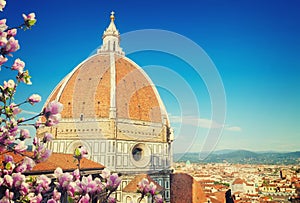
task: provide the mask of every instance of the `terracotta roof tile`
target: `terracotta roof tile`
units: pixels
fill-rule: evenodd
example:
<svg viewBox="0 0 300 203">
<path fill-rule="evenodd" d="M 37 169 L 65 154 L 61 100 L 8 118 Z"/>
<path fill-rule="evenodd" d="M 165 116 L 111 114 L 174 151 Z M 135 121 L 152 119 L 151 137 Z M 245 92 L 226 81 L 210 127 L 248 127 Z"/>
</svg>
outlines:
<svg viewBox="0 0 300 203">
<path fill-rule="evenodd" d="M 46 103 L 56 99 L 64 105 L 64 108 L 61 114 L 63 118 L 80 118 L 81 114 L 86 118 L 105 118 L 109 117 L 111 84 L 110 57 L 108 54 L 96 54 L 82 63 L 60 82 L 60 84 L 53 90 Z M 116 85 L 116 104 L 117 116 L 120 118 L 162 123 L 162 107 L 159 102 L 160 100 L 159 95 L 156 95 L 155 91 L 156 91 L 155 87 L 149 79 L 144 73 L 141 68 L 126 57 L 115 55 Z"/>
<path fill-rule="evenodd" d="M 77 169 L 77 162 L 74 161 L 74 158 L 72 154 L 52 153 L 52 154 L 49 158 L 49 159 L 44 162 L 39 163 L 34 167 L 32 171 L 28 172 L 27 173 L 27 174 L 40 173 L 51 173 L 58 167 L 62 168 L 65 171 L 72 171 L 76 169 Z M 98 163 L 92 161 L 85 158 L 83 158 L 80 163 L 81 169 L 84 170 L 100 170 L 105 168 L 104 166 Z M 11 152 L 8 152 L 4 154 L 6 154 L 11 155 L 16 163 L 22 160 L 23 158 L 21 155 L 15 154 Z M 4 159 L 4 155 L 3 153 L 0 157 L 0 160 L 1 164 Z M 28 156 L 32 156 L 34 154 L 31 152 L 24 153 Z"/>
<path fill-rule="evenodd" d="M 239 178 L 238 178 L 232 183 L 233 185 L 240 184 L 244 184 L 245 182 L 243 179 Z"/>
</svg>

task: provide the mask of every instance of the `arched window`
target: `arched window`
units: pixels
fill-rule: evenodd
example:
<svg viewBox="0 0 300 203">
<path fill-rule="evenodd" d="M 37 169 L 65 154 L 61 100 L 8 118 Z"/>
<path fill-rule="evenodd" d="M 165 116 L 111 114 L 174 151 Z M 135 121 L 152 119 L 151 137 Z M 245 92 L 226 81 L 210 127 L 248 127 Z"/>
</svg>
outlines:
<svg viewBox="0 0 300 203">
<path fill-rule="evenodd" d="M 80 117 L 80 121 L 83 121 L 83 114 L 81 114 Z"/>
<path fill-rule="evenodd" d="M 114 40 L 113 45 L 113 51 L 115 51 L 116 47 L 116 42 Z"/>
<path fill-rule="evenodd" d="M 131 203 L 132 202 L 132 198 L 128 196 L 126 198 L 126 203 Z"/>
</svg>

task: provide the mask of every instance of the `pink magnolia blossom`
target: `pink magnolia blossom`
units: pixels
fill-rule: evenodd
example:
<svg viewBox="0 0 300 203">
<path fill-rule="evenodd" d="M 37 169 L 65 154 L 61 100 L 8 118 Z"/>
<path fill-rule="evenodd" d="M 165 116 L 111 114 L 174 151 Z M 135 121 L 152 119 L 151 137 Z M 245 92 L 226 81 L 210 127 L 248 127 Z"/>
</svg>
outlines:
<svg viewBox="0 0 300 203">
<path fill-rule="evenodd" d="M 156 193 L 156 189 L 157 187 L 152 181 L 149 185 L 149 192 L 152 196 Z"/>
<path fill-rule="evenodd" d="M 50 199 L 46 202 L 49 203 L 57 203 L 57 201 L 56 200 L 52 198 L 53 199 Z"/>
<path fill-rule="evenodd" d="M 40 162 L 46 161 L 50 156 L 52 152 L 51 150 L 47 149 L 46 149 L 42 151 L 39 161 Z"/>
<path fill-rule="evenodd" d="M 12 162 L 13 162 L 13 157 L 10 155 L 5 154 L 4 157 L 4 161 L 5 163 Z"/>
<path fill-rule="evenodd" d="M 22 173 L 26 171 L 27 169 L 27 168 L 26 164 L 20 163 L 22 164 L 20 164 L 15 168 L 15 172 L 18 172 Z"/>
<path fill-rule="evenodd" d="M 24 122 L 25 118 L 23 117 L 19 118 L 18 117 L 17 123 L 19 123 Z"/>
<path fill-rule="evenodd" d="M 33 104 L 37 103 L 41 101 L 41 96 L 37 94 L 32 94 L 27 100 L 31 105 L 35 105 Z"/>
<path fill-rule="evenodd" d="M 114 197 L 110 197 L 107 199 L 107 203 L 116 203 L 116 201 Z"/>
<path fill-rule="evenodd" d="M 74 170 L 72 174 L 73 176 L 74 181 L 81 179 L 80 178 L 80 173 L 79 169 L 75 169 L 77 170 Z"/>
<path fill-rule="evenodd" d="M 79 203 L 89 203 L 90 198 L 88 194 L 86 194 L 86 195 L 82 197 L 79 201 Z"/>
<path fill-rule="evenodd" d="M 45 124 L 47 126 L 52 126 L 58 124 L 61 118 L 61 114 L 60 113 L 63 109 L 63 105 L 60 103 L 56 101 L 53 101 L 49 103 L 46 108 L 45 107 L 43 113 L 47 120 Z"/>
<path fill-rule="evenodd" d="M 38 143 L 38 147 L 37 145 L 36 148 L 34 151 L 34 158 L 37 163 L 43 162 L 43 161 L 47 160 L 50 156 L 52 152 L 50 151 L 52 150 L 47 149 L 45 145 L 41 144 Z"/>
<path fill-rule="evenodd" d="M 14 192 L 11 192 L 7 189 L 6 188 L 5 196 L 10 199 L 12 199 L 14 194 L 12 193 Z"/>
<path fill-rule="evenodd" d="M 59 181 L 59 185 L 63 188 L 67 188 L 67 186 L 68 186 L 71 181 L 72 183 L 73 178 L 71 174 L 69 173 L 63 173 L 62 176 L 57 180 Z"/>
<path fill-rule="evenodd" d="M 54 172 L 54 176 L 57 178 L 58 178 L 63 174 L 63 170 L 59 167 L 57 167 Z"/>
<path fill-rule="evenodd" d="M 26 21 L 35 19 L 35 13 L 31 13 L 27 15 L 23 14 L 22 15 L 22 16 L 25 22 Z"/>
<path fill-rule="evenodd" d="M 51 115 L 55 115 L 60 113 L 63 109 L 63 105 L 60 103 L 56 101 L 51 101 L 53 102 L 50 102 L 44 110 L 46 117 L 50 117 Z"/>
<path fill-rule="evenodd" d="M 4 0 L 0 0 L 0 11 L 4 11 L 3 10 L 6 4 L 6 1 Z"/>
<path fill-rule="evenodd" d="M 52 140 L 53 140 L 53 135 L 50 133 L 46 132 L 44 135 L 43 140 L 44 143 L 49 142 Z"/>
<path fill-rule="evenodd" d="M 39 119 L 35 122 L 34 126 L 37 130 L 42 124 L 42 123 L 41 119 Z"/>
<path fill-rule="evenodd" d="M 15 103 L 11 103 L 9 106 L 9 108 L 10 108 L 13 115 L 16 115 L 18 114 L 23 110 L 19 108 Z"/>
<path fill-rule="evenodd" d="M 111 173 L 106 167 L 102 172 L 101 177 L 104 179 L 110 178 L 109 177 Z"/>
<path fill-rule="evenodd" d="M 19 172 L 20 173 L 13 173 L 12 175 L 13 183 L 13 187 L 18 188 L 20 188 L 22 183 L 25 182 L 25 175 L 23 175 Z"/>
<path fill-rule="evenodd" d="M 5 57 L 1 55 L 0 56 L 0 66 L 7 62 L 8 59 Z M 1 38 L 0 40 L 0 47 L 1 45 Z"/>
<path fill-rule="evenodd" d="M 41 203 L 42 201 L 42 195 L 40 193 L 37 195 L 36 196 L 33 192 L 32 195 L 32 197 L 29 196 L 30 203 Z"/>
<path fill-rule="evenodd" d="M 26 166 L 27 170 L 32 170 L 33 168 L 36 164 L 31 158 L 27 157 L 26 156 L 23 160 L 23 162 Z"/>
<path fill-rule="evenodd" d="M 78 159 L 79 160 L 85 157 L 87 157 L 88 153 L 85 147 L 81 146 L 80 146 L 76 148 L 74 154 L 74 158 Z"/>
<path fill-rule="evenodd" d="M 6 127 L 8 130 L 8 132 L 12 135 L 10 136 L 15 136 L 18 130 L 18 123 L 14 120 L 16 119 L 11 118 L 9 122 L 6 122 Z"/>
<path fill-rule="evenodd" d="M 51 179 L 44 175 L 39 175 L 41 176 L 38 176 L 36 180 L 35 191 L 37 193 L 44 193 L 50 190 L 50 187 Z"/>
<path fill-rule="evenodd" d="M 47 203 L 57 203 L 57 201 L 56 200 L 52 198 L 52 199 L 47 200 Z"/>
<path fill-rule="evenodd" d="M 3 88 L 6 89 L 6 88 L 10 89 L 14 89 L 16 86 L 15 82 L 13 81 L 15 80 L 13 80 L 9 79 L 11 80 L 6 81 L 8 82 L 4 81 L 4 85 Z"/>
<path fill-rule="evenodd" d="M 82 177 L 81 183 L 79 180 L 77 183 L 77 185 L 80 189 L 80 193 L 88 193 L 93 194 L 97 192 L 97 185 L 95 181 L 93 180 L 91 175 L 87 176 Z"/>
<path fill-rule="evenodd" d="M 0 22 L 0 32 L 4 32 L 8 27 L 6 24 L 6 19 L 1 19 Z M 1 0 L 0 0 L 0 4 L 1 4 Z"/>
<path fill-rule="evenodd" d="M 18 73 L 17 78 L 18 82 L 24 82 L 25 84 L 30 85 L 32 84 L 30 78 L 32 77 L 29 75 L 29 71 L 27 69 L 25 72 L 24 70 L 21 74 L 20 72 Z"/>
<path fill-rule="evenodd" d="M 8 155 L 5 155 L 5 158 L 3 163 L 4 167 L 3 172 L 5 174 L 11 174 L 11 173 L 14 169 L 15 168 L 15 164 L 14 164 L 12 156 Z"/>
<path fill-rule="evenodd" d="M 57 115 L 53 115 L 49 117 L 45 123 L 45 126 L 50 127 L 58 124 L 61 119 L 61 114 L 55 114 Z"/>
<path fill-rule="evenodd" d="M 11 199 L 5 196 L 4 195 L 0 201 L 0 203 L 13 203 L 13 201 L 11 200 L 9 200 Z"/>
<path fill-rule="evenodd" d="M 108 190 L 113 191 L 117 189 L 121 182 L 121 178 L 119 177 L 117 173 L 112 173 L 114 174 L 110 175 L 107 181 L 107 185 L 106 185 Z"/>
<path fill-rule="evenodd" d="M 24 182 L 23 181 L 20 187 L 20 191 L 19 189 L 20 194 L 24 196 L 28 194 L 29 192 L 29 188 L 30 190 L 29 186 L 30 187 L 28 183 Z"/>
<path fill-rule="evenodd" d="M 5 197 L 4 195 L 3 197 L 0 201 L 0 203 L 13 203 L 12 198 L 13 200 L 14 193 L 9 191 L 9 189 L 6 189 L 5 193 Z"/>
<path fill-rule="evenodd" d="M 17 36 L 16 35 L 17 33 L 17 29 L 13 28 L 15 29 L 11 29 L 7 30 L 7 34 L 8 38 L 11 37 Z"/>
<path fill-rule="evenodd" d="M 10 54 L 9 53 L 17 51 L 20 47 L 17 39 L 16 41 L 14 37 L 10 37 L 4 49 L 6 54 Z"/>
<path fill-rule="evenodd" d="M 32 170 L 32 169 L 36 164 L 32 159 L 28 157 L 24 157 L 24 158 L 18 165 L 15 169 L 16 172 L 24 173 L 23 172 Z"/>
<path fill-rule="evenodd" d="M 67 191 L 69 196 L 71 197 L 75 197 L 77 195 L 74 193 L 79 192 L 80 192 L 80 189 L 77 185 L 77 184 L 79 180 L 75 182 L 70 182 L 67 187 Z"/>
<path fill-rule="evenodd" d="M 9 175 L 8 174 L 4 176 L 3 180 L 3 184 L 7 186 L 8 187 L 12 187 L 13 183 L 13 178 Z"/>
<path fill-rule="evenodd" d="M 28 129 L 21 129 L 20 132 L 20 139 L 23 140 L 29 138 L 30 138 L 30 133 Z"/>
<path fill-rule="evenodd" d="M 21 153 L 22 152 L 26 151 L 28 147 L 29 146 L 26 146 L 24 141 L 20 141 L 19 144 L 16 145 L 14 149 L 16 151 Z"/>
<path fill-rule="evenodd" d="M 18 58 L 14 61 L 14 63 L 11 68 L 12 70 L 16 70 L 20 72 L 18 73 L 23 73 L 24 68 L 25 66 L 25 62 L 21 60 Z"/>
<path fill-rule="evenodd" d="M 149 183 L 148 179 L 144 178 L 138 183 L 138 191 L 143 195 L 147 194 L 149 191 Z"/>
<path fill-rule="evenodd" d="M 86 158 L 88 155 L 87 149 L 85 147 L 81 146 L 80 148 L 81 156 L 84 158 Z"/>
<path fill-rule="evenodd" d="M 40 139 L 39 138 L 35 136 L 33 140 L 33 145 L 37 145 L 39 143 Z"/>
<path fill-rule="evenodd" d="M 0 32 L 0 46 L 5 46 L 8 42 L 7 37 L 7 33 L 5 32 Z"/>
<path fill-rule="evenodd" d="M 154 198 L 154 202 L 157 203 L 163 203 L 163 198 L 161 194 L 158 194 L 153 197 Z"/>
<path fill-rule="evenodd" d="M 96 188 L 97 186 L 96 191 L 98 193 L 102 192 L 105 186 L 104 187 L 104 183 L 102 183 L 100 178 L 95 178 L 94 180 L 96 184 Z"/>
<path fill-rule="evenodd" d="M 56 187 L 53 191 L 53 199 L 57 201 L 60 200 L 61 196 L 61 193 L 57 191 Z"/>
<path fill-rule="evenodd" d="M 22 15 L 24 19 L 25 25 L 29 28 L 35 24 L 36 23 L 35 14 L 33 13 L 31 13 L 27 15 L 24 14 Z"/>
</svg>

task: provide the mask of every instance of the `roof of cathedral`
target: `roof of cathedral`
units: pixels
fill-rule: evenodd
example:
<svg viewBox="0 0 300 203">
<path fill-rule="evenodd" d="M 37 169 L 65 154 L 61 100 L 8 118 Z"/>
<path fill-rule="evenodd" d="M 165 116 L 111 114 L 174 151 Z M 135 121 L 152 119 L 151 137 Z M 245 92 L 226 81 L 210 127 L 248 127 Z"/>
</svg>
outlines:
<svg viewBox="0 0 300 203">
<path fill-rule="evenodd" d="M 56 168 L 60 167 L 64 171 L 72 171 L 76 169 L 77 169 L 77 163 L 74 159 L 73 155 L 71 154 L 56 153 L 52 153 L 50 157 L 45 161 L 37 164 L 31 171 L 26 172 L 26 174 L 47 173 L 53 173 Z M 83 158 L 80 163 L 80 167 L 82 171 L 91 170 L 101 170 L 105 168 L 105 166 L 85 158 Z M 12 152 L 7 152 L 0 156 L 0 162 L 1 164 L 4 159 L 4 154 L 12 156 L 14 161 L 19 162 L 25 157 L 18 154 L 16 154 Z M 33 155 L 33 152 L 25 152 L 24 154 L 30 157 Z"/>
<path fill-rule="evenodd" d="M 46 104 L 53 100 L 61 102 L 64 106 L 62 113 L 62 118 L 72 118 L 76 119 L 85 118 L 112 118 L 136 120 L 157 123 L 169 124 L 167 113 L 159 95 L 153 83 L 146 73 L 135 63 L 125 56 L 119 45 L 119 32 L 114 23 L 115 17 L 112 11 L 110 24 L 103 35 L 103 44 L 97 54 L 93 55 L 85 60 L 72 70 L 55 88 L 47 99 Z"/>
</svg>

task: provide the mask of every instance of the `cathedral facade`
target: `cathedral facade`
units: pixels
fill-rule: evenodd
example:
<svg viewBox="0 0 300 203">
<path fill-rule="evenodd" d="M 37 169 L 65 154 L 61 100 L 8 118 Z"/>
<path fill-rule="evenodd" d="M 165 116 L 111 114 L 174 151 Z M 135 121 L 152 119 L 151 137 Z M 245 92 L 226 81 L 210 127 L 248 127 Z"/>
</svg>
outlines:
<svg viewBox="0 0 300 203">
<path fill-rule="evenodd" d="M 103 43 L 96 53 L 85 60 L 76 67 L 57 85 L 48 98 L 45 105 L 54 100 L 61 102 L 64 106 L 60 123 L 54 127 L 38 130 L 38 136 L 42 136 L 45 131 L 49 131 L 56 137 L 48 146 L 53 152 L 68 153 L 73 153 L 76 147 L 83 146 L 88 150 L 89 158 L 94 161 L 102 164 L 112 171 L 122 173 L 122 182 L 116 194 L 117 202 L 136 202 L 140 196 L 128 188 L 133 180 L 137 181 L 141 174 L 154 180 L 160 187 L 166 202 L 170 202 L 170 179 L 172 160 L 172 146 L 173 136 L 166 110 L 155 86 L 145 72 L 134 62 L 126 57 L 120 45 L 120 34 L 115 25 L 114 13 L 110 16 L 111 22 L 103 34 Z"/>
</svg>

